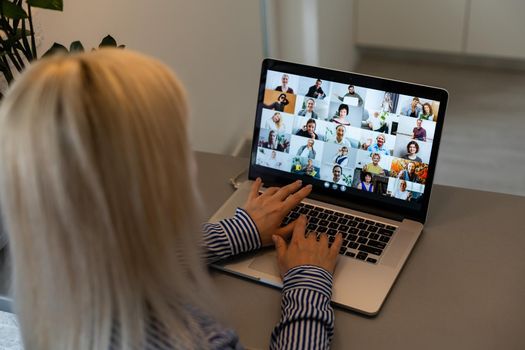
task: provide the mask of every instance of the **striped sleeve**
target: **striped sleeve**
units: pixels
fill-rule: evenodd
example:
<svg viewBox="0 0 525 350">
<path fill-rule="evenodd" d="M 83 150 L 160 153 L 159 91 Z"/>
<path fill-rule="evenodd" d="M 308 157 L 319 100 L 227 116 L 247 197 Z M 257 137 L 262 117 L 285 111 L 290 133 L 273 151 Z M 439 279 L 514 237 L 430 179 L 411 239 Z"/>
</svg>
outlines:
<svg viewBox="0 0 525 350">
<path fill-rule="evenodd" d="M 217 223 L 206 223 L 203 227 L 203 239 L 207 264 L 223 259 L 242 253 L 258 249 L 262 246 L 257 228 L 254 222 L 245 210 L 237 207 L 236 214 L 232 218 L 224 219 Z"/>
<path fill-rule="evenodd" d="M 274 329 L 271 336 L 270 349 L 329 349 L 334 330 L 334 311 L 330 304 L 332 284 L 332 275 L 324 269 L 316 266 L 303 265 L 290 269 L 284 277 L 281 307 L 281 318 L 279 323 Z"/>
</svg>

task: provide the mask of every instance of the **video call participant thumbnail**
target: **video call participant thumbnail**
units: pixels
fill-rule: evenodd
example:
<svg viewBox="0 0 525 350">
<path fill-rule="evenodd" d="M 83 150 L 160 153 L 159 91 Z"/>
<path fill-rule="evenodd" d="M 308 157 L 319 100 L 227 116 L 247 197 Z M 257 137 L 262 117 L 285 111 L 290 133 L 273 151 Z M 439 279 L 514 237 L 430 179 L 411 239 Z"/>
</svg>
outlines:
<svg viewBox="0 0 525 350">
<path fill-rule="evenodd" d="M 311 86 L 308 91 L 306 95 L 308 97 L 316 98 L 320 99 L 324 99 L 326 96 L 326 95 L 321 86 L 322 85 L 322 81 L 321 79 L 317 79 L 315 85 Z"/>
<path fill-rule="evenodd" d="M 412 138 L 417 140 L 420 141 L 425 141 L 427 140 L 427 136 L 426 129 L 425 130 L 422 126 L 422 119 L 417 119 L 416 122 L 416 127 L 413 128 Z"/>
<path fill-rule="evenodd" d="M 361 181 L 357 184 L 357 189 L 362 190 L 368 192 L 372 192 L 374 191 L 374 187 L 372 183 L 372 174 L 368 172 L 364 171 L 362 172 L 361 173 Z"/>
<path fill-rule="evenodd" d="M 344 96 L 340 96 L 336 94 L 334 94 L 340 101 L 344 102 L 344 98 L 346 97 L 350 97 L 355 98 L 358 100 L 358 106 L 362 106 L 363 104 L 363 99 L 359 94 L 355 92 L 355 88 L 353 85 L 349 85 L 348 88 L 348 94 L 347 92 Z"/>
<path fill-rule="evenodd" d="M 319 139 L 319 135 L 315 132 L 316 128 L 316 121 L 313 119 L 309 119 L 305 125 L 298 131 L 297 131 L 296 135 L 299 136 L 307 137 L 308 138 Z"/>
<path fill-rule="evenodd" d="M 313 119 L 318 119 L 318 115 L 317 114 L 314 110 L 315 104 L 315 100 L 312 98 L 308 98 L 306 101 L 306 108 L 298 112 L 298 115 L 301 116 L 307 117 Z"/>
<path fill-rule="evenodd" d="M 341 104 L 338 108 L 338 110 L 336 114 L 330 121 L 341 125 L 350 126 L 350 122 L 346 120 L 346 118 L 349 112 L 349 106 L 345 104 Z"/>
<path fill-rule="evenodd" d="M 275 90 L 275 91 L 279 91 L 292 94 L 294 93 L 294 90 L 290 87 L 288 86 L 289 76 L 288 74 L 283 74 L 281 78 L 281 85 L 276 87 Z"/>
<path fill-rule="evenodd" d="M 415 141 L 410 141 L 407 145 L 406 147 L 407 153 L 401 157 L 403 158 L 401 159 L 405 159 L 418 162 L 422 162 L 422 160 L 417 154 L 419 151 L 419 144 Z"/>
<path fill-rule="evenodd" d="M 283 93 L 278 96 L 277 101 L 274 102 L 268 105 L 264 104 L 264 107 L 268 109 L 275 110 L 281 112 L 283 112 L 285 107 L 290 103 L 285 93 Z"/>
<path fill-rule="evenodd" d="M 315 159 L 316 155 L 316 152 L 314 148 L 315 140 L 310 138 L 309 140 L 308 138 L 306 145 L 301 146 L 298 150 L 296 155 L 302 157 L 308 158 Z"/>
<path fill-rule="evenodd" d="M 422 105 L 418 97 L 413 97 L 411 104 L 407 107 L 403 108 L 401 112 L 403 115 L 415 118 L 418 118 L 422 111 Z"/>
<path fill-rule="evenodd" d="M 283 120 L 280 112 L 275 112 L 271 118 L 271 119 L 267 120 L 265 124 L 264 128 L 267 129 L 275 131 L 278 134 L 283 134 L 287 132 L 286 126 Z"/>
<path fill-rule="evenodd" d="M 379 164 L 379 163 L 381 159 L 381 155 L 378 153 L 373 153 L 371 156 L 372 162 L 367 164 L 362 167 L 363 171 L 378 175 L 385 175 L 385 171 Z"/>
<path fill-rule="evenodd" d="M 385 155 L 390 155 L 390 151 L 384 147 L 385 142 L 387 137 L 383 134 L 379 134 L 376 138 L 376 142 L 369 146 L 368 146 L 367 150 L 371 152 L 384 154 Z"/>
</svg>

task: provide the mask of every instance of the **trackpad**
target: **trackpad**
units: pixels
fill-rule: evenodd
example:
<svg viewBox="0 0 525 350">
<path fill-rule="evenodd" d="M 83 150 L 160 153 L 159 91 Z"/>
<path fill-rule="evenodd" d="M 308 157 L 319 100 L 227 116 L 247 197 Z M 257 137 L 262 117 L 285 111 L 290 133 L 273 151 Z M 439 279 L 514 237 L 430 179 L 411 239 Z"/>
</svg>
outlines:
<svg viewBox="0 0 525 350">
<path fill-rule="evenodd" d="M 262 252 L 259 253 L 250 264 L 249 268 L 268 274 L 275 276 L 280 276 L 279 269 L 277 263 L 276 251 L 272 249 L 268 251 Z"/>
</svg>

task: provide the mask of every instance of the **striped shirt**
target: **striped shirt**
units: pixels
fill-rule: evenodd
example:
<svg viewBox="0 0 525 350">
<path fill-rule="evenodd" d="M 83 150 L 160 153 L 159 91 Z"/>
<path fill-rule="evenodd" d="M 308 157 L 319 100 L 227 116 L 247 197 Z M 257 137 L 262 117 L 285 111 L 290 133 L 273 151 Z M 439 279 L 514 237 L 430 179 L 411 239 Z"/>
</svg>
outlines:
<svg viewBox="0 0 525 350">
<path fill-rule="evenodd" d="M 275 327 L 271 335 L 270 349 L 328 349 L 333 336 L 334 326 L 334 313 L 330 304 L 332 284 L 332 274 L 317 266 L 302 265 L 289 270 L 283 278 L 283 284 L 280 321 Z M 261 241 L 255 224 L 245 210 L 238 208 L 234 217 L 226 219 L 214 224 L 208 223 L 204 225 L 204 242 L 207 262 L 211 263 L 235 255 L 255 250 L 261 248 Z M 236 335 L 233 331 L 223 328 L 213 320 L 204 317 L 200 319 L 200 324 L 208 335 L 210 348 L 217 349 L 235 349 L 242 348 Z M 202 315 L 193 314 L 198 318 Z"/>
</svg>

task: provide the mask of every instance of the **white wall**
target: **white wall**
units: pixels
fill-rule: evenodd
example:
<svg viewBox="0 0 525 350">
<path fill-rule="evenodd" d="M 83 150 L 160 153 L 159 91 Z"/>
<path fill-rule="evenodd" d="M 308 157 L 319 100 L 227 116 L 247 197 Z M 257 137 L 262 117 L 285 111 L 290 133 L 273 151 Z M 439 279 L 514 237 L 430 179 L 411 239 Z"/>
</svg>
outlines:
<svg viewBox="0 0 525 350">
<path fill-rule="evenodd" d="M 217 1 L 195 0 L 190 1 L 172 0 L 141 1 L 137 0 L 65 0 L 63 13 L 41 10 L 36 13 L 36 25 L 41 37 L 40 52 L 45 51 L 55 41 L 69 45 L 70 41 L 81 40 L 86 48 L 96 47 L 101 39 L 109 33 L 128 48 L 152 55 L 165 62 L 175 70 L 187 88 L 189 94 L 193 125 L 190 132 L 194 149 L 220 153 L 230 153 L 247 130 L 252 130 L 262 53 L 262 39 L 259 0 L 225 0 Z"/>
</svg>

